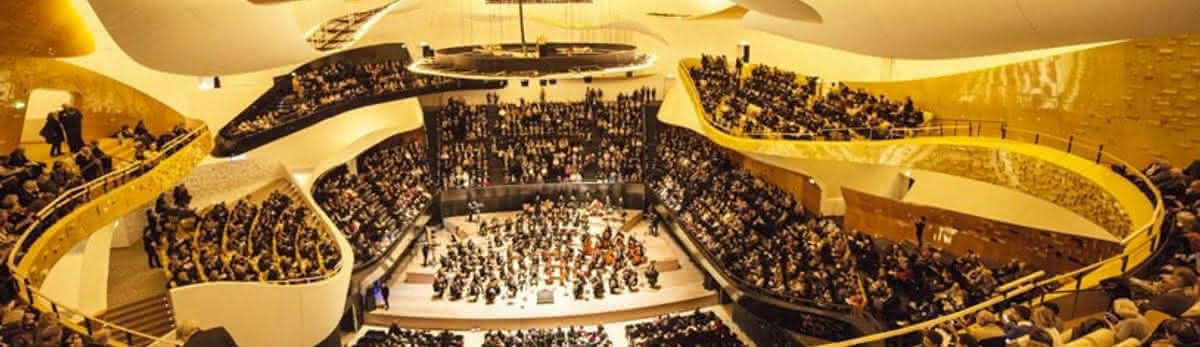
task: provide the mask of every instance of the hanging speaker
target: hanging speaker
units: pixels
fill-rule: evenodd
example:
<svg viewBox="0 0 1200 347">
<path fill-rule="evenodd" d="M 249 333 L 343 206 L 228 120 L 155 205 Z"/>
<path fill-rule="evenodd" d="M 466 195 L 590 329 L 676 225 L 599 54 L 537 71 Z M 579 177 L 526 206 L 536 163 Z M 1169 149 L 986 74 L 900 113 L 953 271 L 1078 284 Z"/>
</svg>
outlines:
<svg viewBox="0 0 1200 347">
<path fill-rule="evenodd" d="M 590 76 L 585 76 L 583 79 L 584 82 L 587 83 L 591 83 L 592 81 L 592 77 Z"/>
<path fill-rule="evenodd" d="M 214 76 L 213 79 L 213 88 L 216 89 L 222 88 L 221 87 L 221 81 L 219 77 L 220 76 Z"/>
<path fill-rule="evenodd" d="M 626 78 L 632 78 L 633 76 L 633 71 L 627 71 L 625 74 Z"/>
<path fill-rule="evenodd" d="M 557 84 L 557 80 L 555 79 L 550 79 L 549 82 L 550 85 L 555 85 Z"/>
<path fill-rule="evenodd" d="M 547 80 L 539 80 L 539 85 L 543 87 L 547 85 Z"/>
<path fill-rule="evenodd" d="M 529 85 L 529 80 L 521 80 L 520 86 L 521 85 L 523 87 L 528 87 Z"/>
<path fill-rule="evenodd" d="M 435 54 L 433 49 L 431 45 L 426 42 L 421 42 L 420 46 L 422 51 L 422 56 L 426 58 L 430 58 L 434 57 Z"/>
</svg>

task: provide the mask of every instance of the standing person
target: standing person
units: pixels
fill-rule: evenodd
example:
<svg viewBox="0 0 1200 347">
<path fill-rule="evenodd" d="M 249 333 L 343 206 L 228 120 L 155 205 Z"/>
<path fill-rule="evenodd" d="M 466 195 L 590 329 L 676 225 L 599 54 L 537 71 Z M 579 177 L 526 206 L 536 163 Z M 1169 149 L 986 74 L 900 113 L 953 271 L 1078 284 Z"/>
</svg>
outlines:
<svg viewBox="0 0 1200 347">
<path fill-rule="evenodd" d="M 50 157 L 56 157 L 62 154 L 61 145 L 65 138 L 65 133 L 57 112 L 50 112 L 47 117 L 45 125 L 42 128 L 39 133 L 46 141 L 50 146 Z"/>
<path fill-rule="evenodd" d="M 923 216 L 919 216 L 914 223 L 914 227 L 917 246 L 918 244 L 918 249 L 923 249 L 923 234 L 926 226 L 925 217 Z"/>
<path fill-rule="evenodd" d="M 69 149 L 73 153 L 78 152 L 85 144 L 82 138 L 82 114 L 79 110 L 74 108 L 69 105 L 63 104 L 63 109 L 59 112 L 61 125 L 65 134 Z"/>
<path fill-rule="evenodd" d="M 383 300 L 385 309 L 390 309 L 390 290 L 387 282 L 391 280 L 385 276 L 379 284 L 381 296 Z"/>
<path fill-rule="evenodd" d="M 427 242 L 422 245 L 423 264 L 422 262 L 423 267 L 424 266 L 428 266 L 429 264 L 429 256 L 431 248 L 431 244 Z"/>
</svg>

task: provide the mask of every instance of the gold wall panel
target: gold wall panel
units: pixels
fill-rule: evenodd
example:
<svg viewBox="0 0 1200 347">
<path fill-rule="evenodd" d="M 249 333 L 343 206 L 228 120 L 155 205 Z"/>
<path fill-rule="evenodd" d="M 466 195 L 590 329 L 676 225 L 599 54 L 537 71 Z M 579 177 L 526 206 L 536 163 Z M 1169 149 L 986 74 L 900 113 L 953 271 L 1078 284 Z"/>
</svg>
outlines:
<svg viewBox="0 0 1200 347">
<path fill-rule="evenodd" d="M 855 229 L 898 242 L 914 242 L 915 235 L 912 223 L 916 216 L 924 216 L 927 220 L 927 228 L 923 235 L 925 244 L 943 248 L 960 255 L 972 251 L 993 264 L 1000 264 L 1015 259 L 1031 264 L 1039 269 L 1055 273 L 1065 273 L 1121 253 L 1123 247 L 1117 243 L 1021 226 L 930 206 L 912 204 L 889 198 L 872 195 L 843 187 L 843 195 L 846 201 L 845 225 L 847 229 Z"/>
<path fill-rule="evenodd" d="M 70 0 L 9 0 L 0 2 L 0 55 L 5 56 L 40 57 L 64 57 L 85 55 L 94 51 L 94 42 L 90 31 L 72 4 Z"/>
<path fill-rule="evenodd" d="M 173 109 L 139 90 L 106 76 L 72 64 L 48 58 L 0 57 L 0 117 L 3 130 L 0 134 L 0 152 L 8 152 L 19 142 L 25 110 L 13 107 L 17 101 L 27 102 L 34 89 L 54 89 L 67 91 L 77 96 L 76 105 L 84 114 L 83 131 L 85 141 L 111 135 L 123 125 L 132 125 L 143 119 L 151 132 L 160 133 L 184 121 L 183 116 Z"/>
<path fill-rule="evenodd" d="M 981 70 L 921 80 L 847 84 L 896 97 L 911 96 L 917 105 L 936 114 L 941 119 L 988 119 L 1008 122 L 1009 127 L 1032 130 L 1065 138 L 1072 135 L 1092 146 L 1103 144 L 1106 151 L 1140 167 L 1155 158 L 1165 158 L 1178 165 L 1184 165 L 1197 158 L 1200 148 L 1200 80 L 1200 35 L 1192 34 L 1161 38 L 1140 39 Z"/>
</svg>

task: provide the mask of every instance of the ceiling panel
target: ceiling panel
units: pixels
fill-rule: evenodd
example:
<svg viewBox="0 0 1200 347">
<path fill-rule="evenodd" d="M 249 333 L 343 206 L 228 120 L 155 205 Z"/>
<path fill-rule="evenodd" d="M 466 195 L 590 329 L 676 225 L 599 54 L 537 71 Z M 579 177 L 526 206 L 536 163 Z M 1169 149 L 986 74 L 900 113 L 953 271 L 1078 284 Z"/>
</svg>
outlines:
<svg viewBox="0 0 1200 347">
<path fill-rule="evenodd" d="M 983 0 L 961 1 L 927 0 L 888 1 L 866 0 L 805 0 L 824 19 L 821 24 L 772 16 L 772 8 L 756 7 L 767 0 L 736 0 L 753 11 L 742 20 L 745 26 L 799 40 L 870 55 L 914 59 L 938 59 L 980 56 L 1084 43 L 1200 32 L 1200 1 L 1184 0 L 1129 1 L 1125 0 Z M 789 5 L 792 0 L 780 1 Z"/>
</svg>

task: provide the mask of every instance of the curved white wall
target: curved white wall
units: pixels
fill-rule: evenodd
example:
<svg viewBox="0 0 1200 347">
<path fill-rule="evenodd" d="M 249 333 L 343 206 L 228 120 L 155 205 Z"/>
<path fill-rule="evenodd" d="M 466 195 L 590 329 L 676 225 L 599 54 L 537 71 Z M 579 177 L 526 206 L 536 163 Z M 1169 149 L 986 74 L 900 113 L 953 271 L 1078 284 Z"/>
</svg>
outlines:
<svg viewBox="0 0 1200 347">
<path fill-rule="evenodd" d="M 212 282 L 171 289 L 170 296 L 177 322 L 195 321 L 203 329 L 221 326 L 228 330 L 239 346 L 310 346 L 315 345 L 335 330 L 344 310 L 354 261 L 352 248 L 340 232 L 331 232 L 338 244 L 342 254 L 341 270 L 330 278 L 319 282 L 296 285 L 279 285 L 251 282 Z M 307 194 L 302 194 L 330 229 L 333 225 L 315 205 Z M 296 183 L 288 174 L 289 181 Z"/>
</svg>

